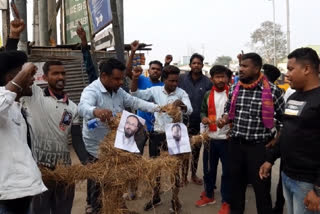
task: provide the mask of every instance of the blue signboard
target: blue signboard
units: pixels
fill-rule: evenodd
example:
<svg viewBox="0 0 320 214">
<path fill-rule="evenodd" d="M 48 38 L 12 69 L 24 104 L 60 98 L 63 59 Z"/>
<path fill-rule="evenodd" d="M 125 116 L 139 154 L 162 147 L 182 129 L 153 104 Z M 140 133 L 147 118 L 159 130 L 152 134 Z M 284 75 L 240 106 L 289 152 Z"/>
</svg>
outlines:
<svg viewBox="0 0 320 214">
<path fill-rule="evenodd" d="M 110 3 L 110 0 L 88 0 L 88 3 L 91 17 L 92 23 L 92 27 L 94 35 L 96 33 L 106 26 L 111 23 L 112 19 L 112 15 Z"/>
</svg>

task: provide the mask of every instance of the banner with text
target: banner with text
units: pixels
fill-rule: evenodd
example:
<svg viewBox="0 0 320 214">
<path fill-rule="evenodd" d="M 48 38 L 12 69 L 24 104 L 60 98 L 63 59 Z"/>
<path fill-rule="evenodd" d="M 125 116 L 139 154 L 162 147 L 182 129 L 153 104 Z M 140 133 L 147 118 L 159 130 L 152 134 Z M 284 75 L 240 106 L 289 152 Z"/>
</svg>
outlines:
<svg viewBox="0 0 320 214">
<path fill-rule="evenodd" d="M 73 44 L 81 42 L 77 35 L 76 31 L 78 24 L 79 20 L 87 34 L 87 36 L 88 40 L 90 38 L 89 29 L 89 24 L 88 17 L 86 0 L 70 0 L 66 1 L 63 2 L 65 2 L 64 7 L 65 5 L 65 26 L 66 44 Z"/>
</svg>

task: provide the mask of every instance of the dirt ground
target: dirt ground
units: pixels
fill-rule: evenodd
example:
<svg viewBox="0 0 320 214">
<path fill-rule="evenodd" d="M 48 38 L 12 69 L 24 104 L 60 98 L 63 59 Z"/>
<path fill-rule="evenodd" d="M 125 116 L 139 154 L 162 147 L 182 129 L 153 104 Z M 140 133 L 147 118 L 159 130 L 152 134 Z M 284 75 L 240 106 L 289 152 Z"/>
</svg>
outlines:
<svg viewBox="0 0 320 214">
<path fill-rule="evenodd" d="M 190 183 L 185 187 L 180 190 L 179 196 L 183 204 L 182 214 L 190 214 L 217 213 L 220 208 L 221 202 L 221 198 L 219 189 L 220 185 L 221 171 L 221 165 L 219 162 L 219 166 L 217 180 L 217 186 L 218 188 L 215 192 L 216 204 L 205 206 L 207 207 L 197 208 L 194 203 L 199 199 L 200 194 L 203 190 L 203 186 L 195 185 L 197 184 Z M 162 201 L 162 205 L 156 207 L 156 209 L 146 212 L 143 209 L 144 204 L 149 200 L 147 199 L 140 199 L 132 201 L 128 201 L 127 205 L 130 210 L 133 210 L 142 214 L 165 214 L 169 213 L 169 209 L 171 205 L 170 201 L 171 197 L 171 191 L 161 194 Z M 85 214 L 86 198 L 86 182 L 83 182 L 76 185 L 76 192 L 72 212 L 72 214 Z M 245 214 L 256 214 L 255 198 L 252 186 L 248 186 L 246 194 L 246 209 Z M 276 186 L 278 181 L 279 171 L 279 165 L 278 160 L 273 168 L 272 175 L 272 197 L 273 203 L 275 200 Z M 198 175 L 202 177 L 203 174 L 202 169 L 202 150 L 201 155 L 199 163 L 198 171 Z M 74 165 L 79 162 L 73 151 L 72 157 Z"/>
</svg>

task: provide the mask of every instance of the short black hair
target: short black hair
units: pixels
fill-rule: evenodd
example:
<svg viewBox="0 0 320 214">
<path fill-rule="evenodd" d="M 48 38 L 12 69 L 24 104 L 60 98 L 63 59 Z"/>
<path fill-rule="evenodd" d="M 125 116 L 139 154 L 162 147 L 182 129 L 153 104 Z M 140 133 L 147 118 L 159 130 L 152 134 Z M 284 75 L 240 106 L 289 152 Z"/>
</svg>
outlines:
<svg viewBox="0 0 320 214">
<path fill-rule="evenodd" d="M 191 56 L 190 61 L 190 65 L 192 63 L 193 59 L 198 58 L 203 64 L 204 59 L 205 58 L 201 55 L 197 53 L 195 53 Z"/>
<path fill-rule="evenodd" d="M 179 123 L 176 123 L 172 125 L 171 129 L 172 131 L 174 127 L 176 127 L 180 129 L 181 131 L 181 127 Z"/>
<path fill-rule="evenodd" d="M 229 77 L 228 74 L 229 70 L 231 72 L 228 68 L 222 65 L 214 65 L 210 70 L 210 76 L 212 77 L 217 74 L 221 74 L 223 73 Z"/>
<path fill-rule="evenodd" d="M 319 57 L 316 51 L 311 48 L 299 48 L 295 50 L 288 55 L 288 59 L 295 58 L 297 62 L 302 63 L 306 63 L 306 62 L 312 65 L 313 69 L 315 69 L 318 74 L 319 70 L 319 66 L 320 62 Z"/>
<path fill-rule="evenodd" d="M 5 81 L 5 78 L 7 74 L 20 67 L 27 62 L 27 56 L 24 52 L 15 50 L 13 51 L 8 51 L 0 52 L 0 86 L 3 86 L 7 84 Z"/>
<path fill-rule="evenodd" d="M 162 72 L 162 77 L 163 79 L 167 79 L 169 75 L 175 74 L 173 75 L 179 75 L 180 73 L 180 69 L 178 67 L 171 65 L 167 65 L 169 66 L 165 66 Z"/>
<path fill-rule="evenodd" d="M 279 69 L 275 66 L 270 64 L 264 64 L 262 68 L 265 76 L 267 77 L 269 81 L 273 83 L 280 77 L 281 73 Z"/>
<path fill-rule="evenodd" d="M 154 60 L 150 62 L 149 65 L 150 66 L 153 64 L 159 65 L 161 68 L 162 69 L 163 68 L 163 64 L 159 61 L 158 60 Z"/>
<path fill-rule="evenodd" d="M 105 61 L 102 61 L 99 66 L 99 69 L 100 73 L 105 73 L 109 76 L 113 75 L 112 74 L 113 69 L 118 69 L 122 71 L 124 71 L 126 68 L 126 66 L 120 61 L 114 58 L 111 58 Z"/>
<path fill-rule="evenodd" d="M 255 66 L 259 67 L 260 70 L 262 67 L 262 60 L 261 56 L 256 53 L 245 53 L 247 54 L 243 54 L 241 57 L 241 60 L 243 60 L 249 59 L 253 62 Z"/>
<path fill-rule="evenodd" d="M 45 62 L 45 65 L 44 63 L 42 70 L 43 68 L 43 73 L 46 75 L 48 75 L 49 69 L 50 71 L 50 66 L 54 66 L 56 65 L 60 66 L 63 65 L 61 61 L 56 61 L 56 60 L 54 61 L 49 61 Z"/>
<path fill-rule="evenodd" d="M 227 76 L 230 82 L 231 78 L 232 80 L 233 73 L 229 68 L 227 72 Z"/>
</svg>

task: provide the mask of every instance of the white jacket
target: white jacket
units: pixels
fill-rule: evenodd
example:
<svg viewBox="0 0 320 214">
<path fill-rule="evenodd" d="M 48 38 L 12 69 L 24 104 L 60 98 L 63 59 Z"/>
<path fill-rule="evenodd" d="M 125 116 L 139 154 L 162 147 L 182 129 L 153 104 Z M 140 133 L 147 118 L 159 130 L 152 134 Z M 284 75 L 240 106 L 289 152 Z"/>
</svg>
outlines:
<svg viewBox="0 0 320 214">
<path fill-rule="evenodd" d="M 3 87 L 0 87 L 0 143 L 1 147 L 0 152 L 0 200 L 4 200 L 15 199 L 39 194 L 47 190 L 42 181 L 41 174 L 33 158 L 27 143 L 27 127 L 21 112 L 21 103 L 15 102 L 16 94 L 7 90 Z"/>
</svg>

